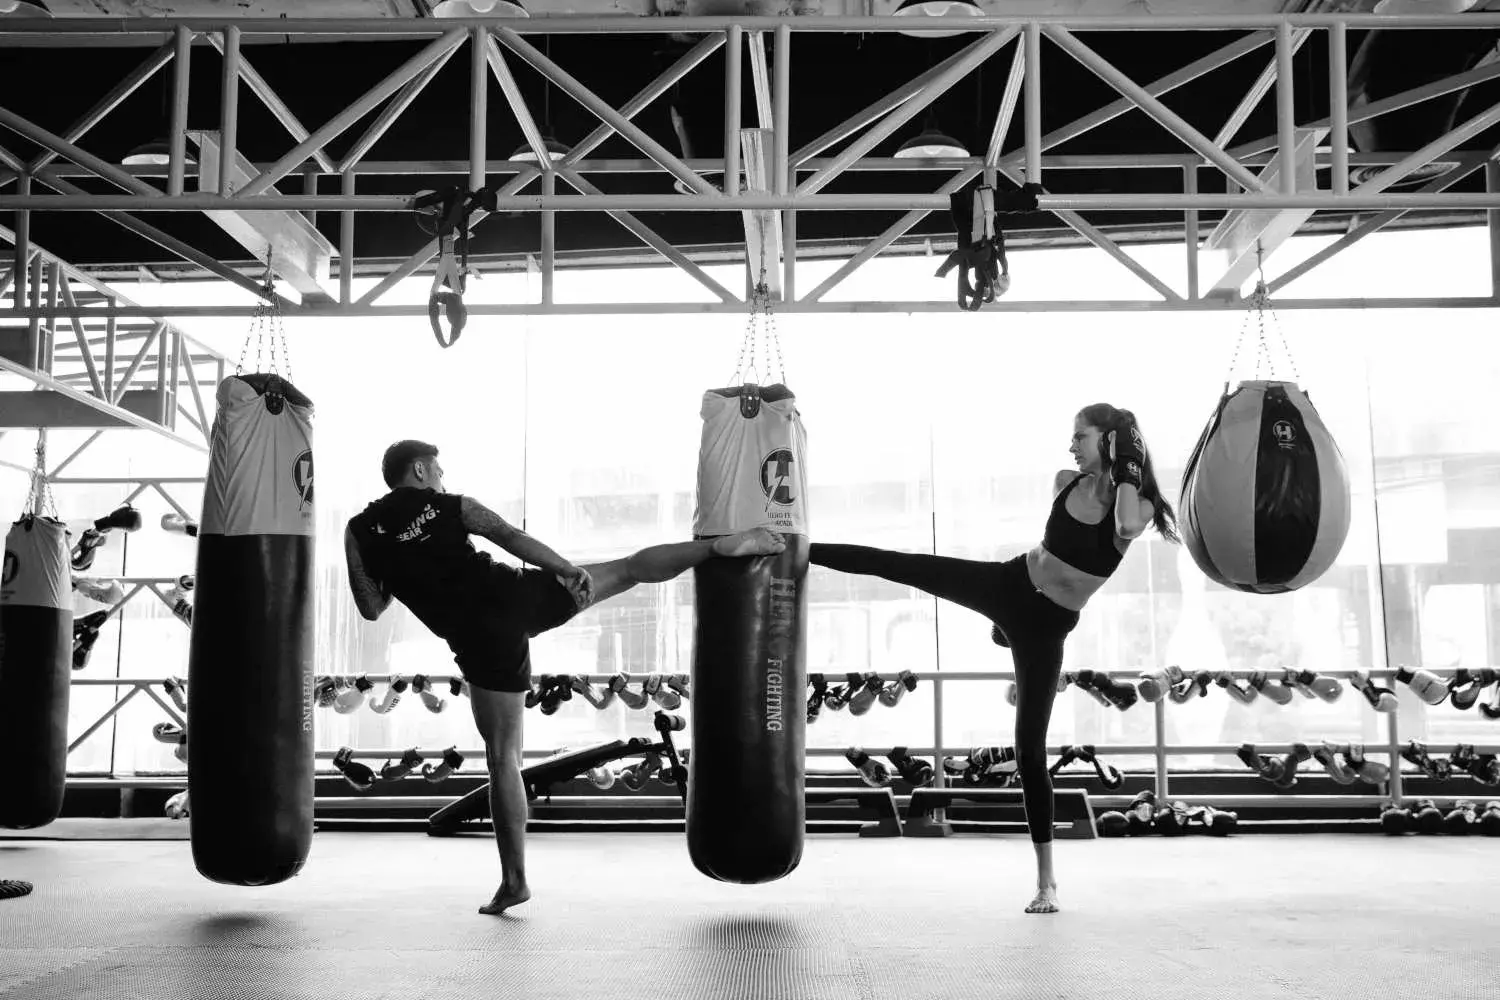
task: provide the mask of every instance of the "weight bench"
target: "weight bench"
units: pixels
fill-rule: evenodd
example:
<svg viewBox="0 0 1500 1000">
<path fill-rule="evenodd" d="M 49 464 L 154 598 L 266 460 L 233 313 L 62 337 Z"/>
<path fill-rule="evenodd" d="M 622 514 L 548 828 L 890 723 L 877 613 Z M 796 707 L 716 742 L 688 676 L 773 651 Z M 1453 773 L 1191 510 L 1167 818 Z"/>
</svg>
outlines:
<svg viewBox="0 0 1500 1000">
<path fill-rule="evenodd" d="M 823 805 L 843 801 L 853 801 L 860 809 L 874 818 L 860 825 L 859 837 L 902 837 L 902 825 L 893 791 L 889 788 L 851 786 L 847 787 L 808 787 L 805 791 L 806 806 Z"/>
<path fill-rule="evenodd" d="M 949 788 L 945 789 L 915 789 L 910 797 L 903 835 L 918 837 L 945 837 L 953 834 L 952 822 L 946 820 L 941 822 L 933 818 L 934 811 L 957 802 L 973 803 L 976 808 L 964 810 L 963 820 L 979 822 L 1024 819 L 1021 789 L 971 788 Z M 1053 834 L 1058 839 L 1095 839 L 1097 835 L 1091 804 L 1086 790 L 1079 788 L 1054 789 L 1057 820 L 1067 824 Z"/>
</svg>

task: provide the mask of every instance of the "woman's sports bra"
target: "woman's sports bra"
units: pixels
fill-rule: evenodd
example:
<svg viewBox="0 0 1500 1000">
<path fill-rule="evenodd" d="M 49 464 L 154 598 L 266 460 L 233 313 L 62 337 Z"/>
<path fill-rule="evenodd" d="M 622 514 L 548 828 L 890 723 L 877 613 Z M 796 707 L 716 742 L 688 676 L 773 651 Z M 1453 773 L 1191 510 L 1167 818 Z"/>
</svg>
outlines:
<svg viewBox="0 0 1500 1000">
<path fill-rule="evenodd" d="M 1101 577 L 1109 577 L 1121 562 L 1123 555 L 1115 543 L 1114 516 L 1108 511 L 1098 524 L 1088 524 L 1077 520 L 1066 510 L 1065 503 L 1069 494 L 1085 474 L 1079 474 L 1059 492 L 1055 499 L 1045 528 L 1043 546 L 1054 556 L 1080 571 Z"/>
</svg>

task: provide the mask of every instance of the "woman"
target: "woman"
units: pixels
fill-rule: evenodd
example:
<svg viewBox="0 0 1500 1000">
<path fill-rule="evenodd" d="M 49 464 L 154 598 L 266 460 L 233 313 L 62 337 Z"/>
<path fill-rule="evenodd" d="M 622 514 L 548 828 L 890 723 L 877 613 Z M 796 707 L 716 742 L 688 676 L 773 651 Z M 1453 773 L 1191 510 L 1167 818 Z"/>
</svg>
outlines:
<svg viewBox="0 0 1500 1000">
<path fill-rule="evenodd" d="M 999 563 L 895 552 L 860 546 L 812 543 L 811 563 L 844 572 L 873 575 L 921 590 L 987 616 L 994 624 L 992 639 L 1012 650 L 1018 695 L 1015 742 L 1026 816 L 1038 863 L 1038 891 L 1025 912 L 1050 913 L 1058 910 L 1052 851 L 1054 800 L 1046 753 L 1046 736 L 1062 664 L 1064 639 L 1077 624 L 1081 609 L 1118 566 L 1129 544 L 1150 525 L 1170 541 L 1179 541 L 1174 510 L 1160 494 L 1154 471 L 1132 412 L 1101 403 L 1086 407 L 1076 417 L 1070 450 L 1078 469 L 1058 472 L 1054 481 L 1054 499 L 1042 542 L 1024 555 Z"/>
</svg>

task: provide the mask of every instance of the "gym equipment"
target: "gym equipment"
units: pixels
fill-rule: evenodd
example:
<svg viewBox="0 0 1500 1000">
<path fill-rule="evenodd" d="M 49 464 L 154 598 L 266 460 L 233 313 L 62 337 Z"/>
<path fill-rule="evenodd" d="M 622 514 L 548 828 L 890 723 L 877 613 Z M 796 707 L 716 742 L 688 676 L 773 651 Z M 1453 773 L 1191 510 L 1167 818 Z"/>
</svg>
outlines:
<svg viewBox="0 0 1500 1000">
<path fill-rule="evenodd" d="M 1436 706 L 1446 700 L 1450 692 L 1449 683 L 1442 678 L 1423 669 L 1398 668 L 1395 674 L 1395 681 L 1408 685 L 1427 705 Z"/>
<path fill-rule="evenodd" d="M 1183 541 L 1203 574 L 1224 586 L 1251 593 L 1272 594 L 1293 591 L 1320 577 L 1335 561 L 1349 530 L 1351 504 L 1347 473 L 1341 453 L 1306 394 L 1290 381 L 1245 381 L 1231 393 L 1227 385 L 1188 462 L 1183 476 L 1180 508 Z"/>
<path fill-rule="evenodd" d="M 311 845 L 314 789 L 313 709 L 314 533 L 311 401 L 280 375 L 259 373 L 228 376 L 219 384 L 198 544 L 194 610 L 189 657 L 188 714 L 192 722 L 188 785 L 193 805 L 191 836 L 194 861 L 200 873 L 212 881 L 242 885 L 271 885 L 295 876 L 305 862 Z"/>
<path fill-rule="evenodd" d="M 690 684 L 693 693 L 692 754 L 688 767 L 686 829 L 690 856 L 697 870 L 722 881 L 756 884 L 786 876 L 800 863 L 806 816 L 804 763 L 806 715 L 794 701 L 806 687 L 805 660 L 808 553 L 805 462 L 806 440 L 793 394 L 783 383 L 763 387 L 750 382 L 704 393 L 694 530 L 695 538 L 722 536 L 762 526 L 781 532 L 787 547 L 776 555 L 710 559 L 694 568 L 695 630 Z"/>
<path fill-rule="evenodd" d="M 366 765 L 354 760 L 352 748 L 346 746 L 339 749 L 332 760 L 332 764 L 345 778 L 349 785 L 357 791 L 367 791 L 374 786 L 376 778 L 375 772 Z"/>
<path fill-rule="evenodd" d="M 456 751 L 456 747 L 450 747 L 442 752 L 442 763 L 436 766 L 426 763 L 422 764 L 422 775 L 425 780 L 434 784 L 440 783 L 461 767 L 464 762 L 464 757 Z"/>
<path fill-rule="evenodd" d="M 977 311 L 1009 290 L 1010 278 L 1003 230 L 996 224 L 995 213 L 1031 212 L 1037 209 L 1040 185 L 1028 182 L 1018 191 L 998 195 L 993 186 L 982 184 L 973 189 L 956 191 L 950 194 L 950 210 L 957 237 L 957 247 L 945 259 L 935 274 L 939 278 L 945 277 L 951 269 L 958 268 L 956 302 L 964 311 Z"/>
<path fill-rule="evenodd" d="M 74 628 L 66 524 L 60 519 L 40 515 L 41 503 L 13 523 L 7 535 L 0 575 L 0 689 L 4 694 L 4 721 L 0 723 L 0 760 L 7 762 L 8 784 L 0 799 L 0 826 L 13 829 L 31 829 L 49 824 L 60 815 L 65 790 L 70 684 Z"/>
<path fill-rule="evenodd" d="M 98 548 L 103 545 L 109 532 L 117 529 L 132 532 L 139 530 L 143 521 L 138 511 L 127 503 L 117 508 L 108 515 L 94 521 L 90 527 L 85 529 L 71 553 L 71 565 L 74 570 L 86 571 L 92 567 Z"/>
<path fill-rule="evenodd" d="M 1291 703 L 1294 696 L 1292 691 L 1284 685 L 1270 678 L 1266 671 L 1255 671 L 1249 679 L 1250 686 L 1258 692 L 1279 705 L 1284 706 Z"/>
<path fill-rule="evenodd" d="M 1246 682 L 1240 681 L 1226 671 L 1218 674 L 1215 678 L 1216 683 L 1227 691 L 1231 697 L 1243 704 L 1249 704 L 1255 701 L 1258 695 L 1258 690 Z"/>
<path fill-rule="evenodd" d="M 175 513 L 163 514 L 160 520 L 160 525 L 163 530 L 174 533 L 184 534 L 189 537 L 197 538 L 199 529 L 198 523 Z"/>
<path fill-rule="evenodd" d="M 413 772 L 425 761 L 415 747 L 405 749 L 398 764 L 393 765 L 388 759 L 382 766 L 378 774 L 380 780 L 398 780 Z"/>
<path fill-rule="evenodd" d="M 899 775 L 907 782 L 915 787 L 929 785 L 934 779 L 935 773 L 931 765 L 926 761 L 912 757 L 907 747 L 893 747 L 887 757 L 896 768 Z"/>
<path fill-rule="evenodd" d="M 1361 693 L 1376 711 L 1391 713 L 1396 711 L 1399 704 L 1394 691 L 1374 683 L 1367 672 L 1360 670 L 1352 672 L 1350 680 L 1351 686 Z"/>
<path fill-rule="evenodd" d="M 109 621 L 111 610 L 100 610 L 74 620 L 73 625 L 72 670 L 81 670 L 86 668 L 103 626 Z"/>
<path fill-rule="evenodd" d="M 118 580 L 102 580 L 83 577 L 74 577 L 72 581 L 72 589 L 87 599 L 100 603 L 111 605 L 119 604 L 124 598 L 124 589 Z"/>
<path fill-rule="evenodd" d="M 371 699 L 369 704 L 372 711 L 378 714 L 386 714 L 398 706 L 403 693 L 407 690 L 409 683 L 405 678 L 398 675 L 392 678 L 385 694 L 379 701 Z"/>
<path fill-rule="evenodd" d="M 432 692 L 432 681 L 424 674 L 415 674 L 411 682 L 411 690 L 420 697 L 425 707 L 434 714 L 441 713 L 446 707 L 448 701 Z"/>
<path fill-rule="evenodd" d="M 880 761 L 871 757 L 862 747 L 850 747 L 845 752 L 845 758 L 860 772 L 862 780 L 872 787 L 883 787 L 891 784 L 892 776 L 890 770 Z"/>
<path fill-rule="evenodd" d="M 1140 673 L 1137 685 L 1138 691 L 1142 699 L 1148 703 L 1157 703 L 1177 686 L 1185 681 L 1185 675 L 1179 666 L 1169 666 L 1156 671 Z"/>
<path fill-rule="evenodd" d="M 907 692 L 914 691 L 918 683 L 917 677 L 910 670 L 901 670 L 897 679 L 884 686 L 879 693 L 879 700 L 882 705 L 893 708 L 897 706 Z"/>
</svg>

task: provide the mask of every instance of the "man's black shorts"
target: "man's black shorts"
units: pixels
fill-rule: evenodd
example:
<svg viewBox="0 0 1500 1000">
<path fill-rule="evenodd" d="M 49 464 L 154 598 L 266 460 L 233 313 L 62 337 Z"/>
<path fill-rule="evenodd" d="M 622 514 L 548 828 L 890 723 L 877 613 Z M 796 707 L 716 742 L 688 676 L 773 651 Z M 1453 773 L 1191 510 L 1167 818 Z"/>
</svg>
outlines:
<svg viewBox="0 0 1500 1000">
<path fill-rule="evenodd" d="M 531 687 L 529 638 L 564 624 L 576 614 L 577 608 L 572 595 L 551 573 L 531 567 L 518 572 L 506 568 L 497 578 L 489 593 L 477 595 L 474 610 L 467 620 L 449 640 L 457 664 L 466 681 L 474 687 L 503 692 L 525 692 Z"/>
</svg>

